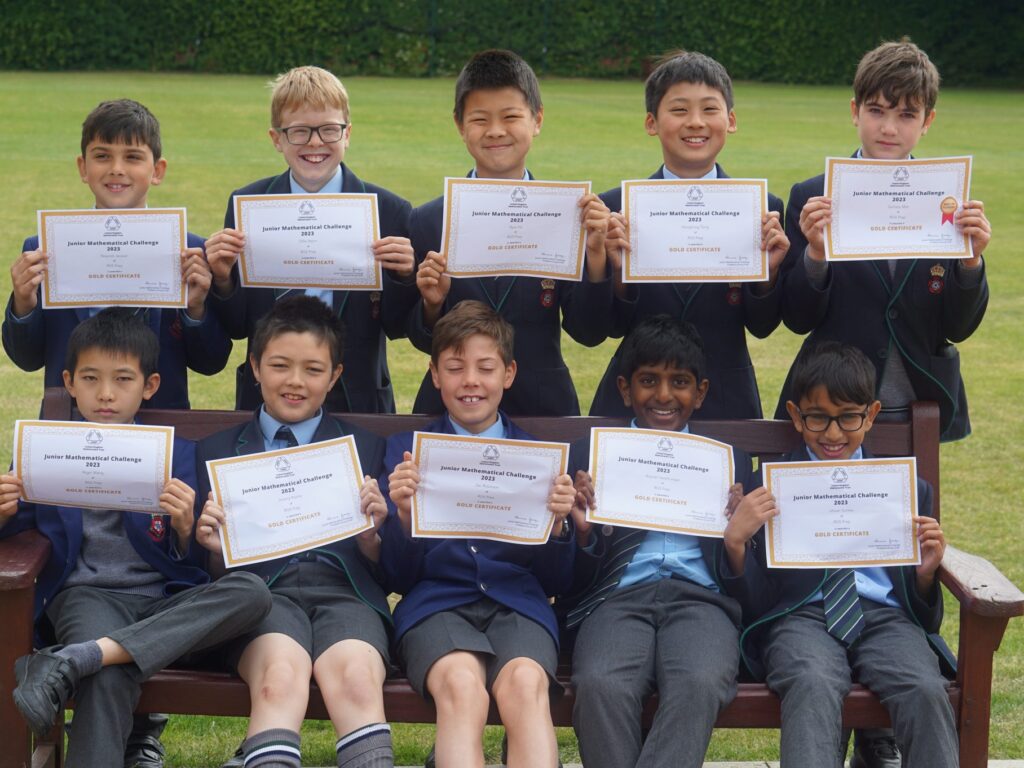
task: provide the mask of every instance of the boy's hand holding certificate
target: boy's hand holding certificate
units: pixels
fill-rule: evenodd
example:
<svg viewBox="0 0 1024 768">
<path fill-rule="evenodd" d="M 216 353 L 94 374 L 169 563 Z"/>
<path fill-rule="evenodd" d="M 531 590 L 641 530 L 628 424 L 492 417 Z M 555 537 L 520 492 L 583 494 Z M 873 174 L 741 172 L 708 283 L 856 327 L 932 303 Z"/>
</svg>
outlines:
<svg viewBox="0 0 1024 768">
<path fill-rule="evenodd" d="M 427 538 L 476 538 L 523 544 L 544 544 L 548 539 L 554 517 L 546 505 L 555 479 L 566 472 L 569 445 L 561 443 L 484 438 L 415 432 L 412 457 L 419 467 L 420 481 L 412 501 L 412 536 Z"/>
<path fill-rule="evenodd" d="M 25 500 L 39 504 L 163 514 L 159 499 L 171 476 L 174 431 L 172 427 L 100 424 L 87 422 L 19 421 L 15 423 L 14 472 L 22 480 Z"/>
<path fill-rule="evenodd" d="M 766 463 L 763 467 L 765 486 L 775 498 L 779 512 L 769 523 L 766 531 L 768 567 L 825 568 L 905 565 L 920 563 L 920 548 L 913 519 L 917 512 L 916 459 L 910 458 L 866 459 L 854 461 L 821 461 Z"/>
<path fill-rule="evenodd" d="M 729 490 L 734 474 L 732 449 L 723 443 L 704 437 L 678 432 L 628 428 L 594 428 L 591 432 L 591 453 L 590 470 L 596 495 L 596 509 L 587 509 L 587 520 L 592 523 L 625 526 L 633 528 L 721 538 L 727 522 L 725 515 Z"/>
</svg>

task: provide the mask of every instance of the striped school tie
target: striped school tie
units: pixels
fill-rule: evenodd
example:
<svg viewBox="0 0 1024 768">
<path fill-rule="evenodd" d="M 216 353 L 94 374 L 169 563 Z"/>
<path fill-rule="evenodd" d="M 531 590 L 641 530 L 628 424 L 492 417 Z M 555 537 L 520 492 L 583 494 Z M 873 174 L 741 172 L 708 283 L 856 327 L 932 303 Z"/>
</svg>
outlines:
<svg viewBox="0 0 1024 768">
<path fill-rule="evenodd" d="M 593 586 L 582 597 L 577 605 L 566 614 L 566 627 L 572 629 L 582 622 L 597 606 L 605 600 L 618 585 L 626 568 L 632 560 L 633 556 L 642 543 L 648 531 L 642 530 L 631 530 L 619 536 L 612 546 L 612 550 L 607 555 Z M 595 535 L 600 535 L 596 529 Z"/>
<path fill-rule="evenodd" d="M 853 644 L 865 626 L 864 616 L 859 603 L 859 596 L 857 592 L 854 571 L 848 568 L 834 570 L 822 584 L 822 590 L 827 631 L 834 637 L 848 647 Z"/>
</svg>

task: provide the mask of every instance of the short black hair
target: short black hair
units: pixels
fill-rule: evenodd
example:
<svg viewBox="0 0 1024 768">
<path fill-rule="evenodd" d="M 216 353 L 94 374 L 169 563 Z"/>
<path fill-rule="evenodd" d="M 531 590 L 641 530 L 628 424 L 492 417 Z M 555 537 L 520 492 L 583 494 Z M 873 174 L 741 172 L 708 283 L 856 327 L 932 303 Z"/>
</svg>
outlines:
<svg viewBox="0 0 1024 768">
<path fill-rule="evenodd" d="M 703 343 L 693 324 L 664 314 L 659 314 L 642 319 L 628 334 L 619 352 L 619 374 L 629 381 L 638 368 L 645 365 L 669 364 L 683 370 L 690 370 L 699 382 L 705 378 L 706 363 Z"/>
<path fill-rule="evenodd" d="M 342 363 L 345 332 L 343 323 L 333 310 L 318 298 L 302 294 L 295 294 L 286 297 L 275 303 L 269 312 L 258 321 L 254 329 L 250 345 L 250 355 L 259 363 L 268 344 L 274 338 L 285 333 L 311 333 L 318 339 L 326 343 L 330 349 L 332 368 Z"/>
<path fill-rule="evenodd" d="M 456 122 L 461 126 L 464 116 L 465 101 L 470 93 L 477 90 L 495 90 L 513 86 L 521 91 L 532 113 L 536 116 L 542 108 L 539 83 L 533 70 L 524 59 L 512 51 L 497 49 L 491 49 L 475 53 L 461 71 L 456 81 L 454 115 Z"/>
<path fill-rule="evenodd" d="M 790 384 L 790 399 L 797 404 L 804 398 L 809 398 L 814 389 L 823 386 L 832 402 L 843 402 L 868 406 L 876 400 L 876 369 L 870 359 L 857 347 L 835 341 L 823 341 L 806 346 L 798 355 L 794 364 Z"/>
<path fill-rule="evenodd" d="M 102 102 L 89 113 L 82 125 L 81 146 L 81 155 L 85 157 L 89 143 L 95 140 L 107 143 L 116 142 L 149 146 L 156 162 L 162 156 L 162 149 L 159 123 L 155 116 L 141 103 L 127 98 Z"/>
<path fill-rule="evenodd" d="M 87 350 L 96 349 L 106 353 L 136 359 L 143 376 L 147 378 L 157 371 L 160 348 L 158 338 L 142 317 L 142 313 L 130 308 L 118 307 L 109 307 L 80 323 L 70 334 L 65 360 L 65 367 L 73 381 L 80 356 Z"/>
<path fill-rule="evenodd" d="M 660 58 L 655 68 L 647 78 L 645 86 L 645 101 L 646 111 L 656 116 L 661 102 L 669 88 L 680 82 L 702 84 L 719 91 L 723 96 L 728 110 L 732 110 L 734 103 L 731 79 L 725 67 L 713 58 L 701 53 L 680 50 L 669 53 Z"/>
</svg>

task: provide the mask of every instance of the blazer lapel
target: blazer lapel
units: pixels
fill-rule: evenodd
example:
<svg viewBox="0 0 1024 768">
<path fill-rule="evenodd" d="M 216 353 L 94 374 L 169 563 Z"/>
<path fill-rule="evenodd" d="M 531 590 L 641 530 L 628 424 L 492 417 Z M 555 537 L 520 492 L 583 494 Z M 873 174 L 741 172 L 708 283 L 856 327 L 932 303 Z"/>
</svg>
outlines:
<svg viewBox="0 0 1024 768">
<path fill-rule="evenodd" d="M 258 422 L 258 410 L 251 420 L 245 424 L 236 441 L 235 452 L 236 455 L 249 455 L 264 452 L 265 448 L 265 441 Z"/>
</svg>

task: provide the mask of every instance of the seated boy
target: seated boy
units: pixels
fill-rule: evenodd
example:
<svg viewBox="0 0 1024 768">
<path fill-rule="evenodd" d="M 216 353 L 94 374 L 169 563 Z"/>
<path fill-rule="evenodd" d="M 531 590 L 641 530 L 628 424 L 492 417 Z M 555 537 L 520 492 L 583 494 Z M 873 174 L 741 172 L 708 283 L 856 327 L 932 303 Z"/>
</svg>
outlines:
<svg viewBox="0 0 1024 768">
<path fill-rule="evenodd" d="M 594 194 L 581 198 L 582 220 L 587 232 L 586 265 L 582 282 L 516 276 L 452 278 L 445 275 L 446 255 L 441 253 L 444 206 L 443 195 L 413 210 L 409 226 L 419 268 L 416 276 L 420 297 L 408 316 L 407 334 L 413 346 L 431 354 L 433 330 L 438 319 L 463 300 L 472 299 L 489 305 L 513 326 L 515 333 L 514 357 L 520 367 L 501 405 L 509 415 L 579 415 L 578 397 L 561 351 L 561 328 L 582 345 L 595 346 L 606 339 L 612 299 L 605 247 L 610 212 Z M 476 53 L 461 71 L 455 86 L 454 122 L 475 164 L 468 177 L 520 180 L 534 178 L 526 169 L 526 158 L 535 136 L 539 135 L 544 117 L 538 81 L 531 67 L 512 51 L 492 50 Z M 428 371 L 413 405 L 416 413 L 442 413 L 443 407 Z"/>
<path fill-rule="evenodd" d="M 492 693 L 507 731 L 509 768 L 541 768 L 558 764 L 557 747 L 550 713 L 549 692 L 555 687 L 558 641 L 556 619 L 546 596 L 559 594 L 571 584 L 574 544 L 567 518 L 575 496 L 569 475 L 561 475 L 551 489 L 547 509 L 555 514 L 554 531 L 546 545 L 532 546 L 471 539 L 424 539 L 411 537 L 411 502 L 419 483 L 419 471 L 411 456 L 412 432 L 389 438 L 385 460 L 392 509 L 381 530 L 384 570 L 392 577 L 395 590 L 404 595 L 394 611 L 398 649 L 413 688 L 434 702 L 437 710 L 436 763 L 440 768 L 483 765 L 482 736 Z M 496 438 L 532 439 L 498 410 L 503 394 L 516 378 L 512 327 L 497 312 L 479 302 L 465 301 L 456 306 L 435 325 L 430 370 L 434 385 L 439 388 L 447 412 L 423 431 Z"/>
<path fill-rule="evenodd" d="M 787 210 L 786 229 L 791 245 L 783 267 L 782 321 L 797 334 L 807 334 L 805 346 L 824 340 L 842 341 L 860 349 L 874 365 L 883 418 L 906 418 L 909 402 L 928 399 L 939 403 L 942 441 L 963 439 L 970 431 L 965 390 L 960 372 L 959 355 L 954 343 L 967 339 L 979 325 L 986 310 L 989 292 L 982 254 L 991 239 L 991 230 L 982 202 L 969 199 L 955 215 L 956 226 L 971 237 L 974 256 L 965 260 L 934 258 L 828 263 L 824 254 L 824 228 L 831 220 L 831 199 L 824 197 L 824 177 L 820 175 L 793 186 Z M 933 123 L 940 75 L 923 51 L 907 40 L 886 43 L 864 55 L 857 68 L 850 107 L 860 142 L 856 157 L 892 160 L 907 159 Z M 780 396 L 775 418 L 785 418 L 787 401 L 796 401 L 791 386 L 792 370 Z"/>
<path fill-rule="evenodd" d="M 125 99 L 100 103 L 87 117 L 82 126 L 81 156 L 76 160 L 82 181 L 90 187 L 96 208 L 146 208 L 149 188 L 162 182 L 168 165 L 162 153 L 159 123 L 149 110 L 137 102 Z M 143 403 L 144 407 L 189 409 L 187 369 L 211 376 L 223 370 L 231 350 L 231 342 L 216 316 L 207 312 L 206 301 L 212 277 L 202 249 L 203 239 L 189 232 L 186 249 L 182 253 L 183 277 L 188 289 L 188 307 L 183 310 L 152 308 L 135 310 L 159 338 L 160 354 L 158 365 L 161 387 Z M 98 313 L 101 308 L 41 309 L 39 290 L 47 269 L 47 255 L 40 250 L 37 235 L 25 239 L 22 255 L 11 265 L 12 292 L 2 325 L 3 348 L 18 367 L 29 372 L 45 366 L 44 387 L 61 386 L 69 335 L 80 322 Z"/>
<path fill-rule="evenodd" d="M 229 661 L 250 688 L 251 710 L 247 736 L 241 747 L 244 766 L 300 766 L 300 727 L 305 716 L 311 677 L 318 684 L 339 740 L 336 745 L 338 766 L 383 767 L 393 765 L 390 729 L 385 721 L 382 688 L 387 666 L 391 618 L 378 562 L 381 543 L 376 531 L 388 511 L 373 475 L 380 473 L 384 444 L 379 437 L 342 423 L 325 412 L 324 402 L 342 372 L 343 328 L 337 316 L 319 299 L 299 294 L 277 301 L 256 325 L 250 344 L 250 364 L 264 400 L 249 422 L 208 437 L 199 443 L 197 453 L 202 461 L 318 442 L 353 434 L 365 478 L 360 495 L 361 510 L 374 521 L 374 528 L 349 539 L 297 555 L 240 567 L 266 580 L 274 599 L 270 614 L 230 646 Z M 222 551 L 218 532 L 225 516 L 210 494 L 197 525 L 197 541 L 218 556 Z M 209 482 L 205 475 L 200 482 L 200 498 L 208 498 Z"/>
<path fill-rule="evenodd" d="M 761 487 L 740 503 L 726 528 L 724 565 L 748 616 L 755 618 L 743 635 L 741 651 L 747 667 L 781 697 L 781 763 L 789 768 L 837 768 L 843 764 L 842 703 L 854 679 L 873 690 L 888 710 L 906 768 L 940 768 L 958 766 L 958 745 L 954 717 L 935 651 L 944 652 L 944 646 L 929 647 L 928 633 L 938 633 L 943 603 L 936 574 L 946 546 L 939 522 L 930 516 L 932 488 L 919 479 L 917 528 L 922 560 L 919 566 L 828 569 L 765 569 L 763 525 L 779 512 L 769 491 Z M 882 406 L 875 398 L 875 370 L 870 360 L 852 345 L 824 342 L 803 348 L 794 366 L 787 412 L 806 445 L 793 452 L 788 460 L 856 460 L 870 457 L 862 444 Z"/>
<path fill-rule="evenodd" d="M 646 766 L 701 767 L 718 713 L 735 696 L 741 606 L 725 592 L 718 566 L 722 545 L 719 539 L 608 526 L 596 528 L 585 521 L 585 505 L 595 506 L 592 479 L 582 467 L 574 474 L 581 501 L 573 510 L 578 545 L 575 595 L 564 604 L 566 629 L 578 631 L 574 647 L 572 679 L 576 692 L 573 720 L 583 762 L 589 768 Z M 640 320 L 622 345 L 617 383 L 623 401 L 634 413 L 633 427 L 686 432 L 694 412 L 701 408 L 709 388 L 702 342 L 690 324 L 663 314 Z M 730 490 L 730 504 L 753 485 L 750 456 L 734 448 L 735 483 Z M 659 705 L 650 732 L 643 738 L 640 715 L 646 698 L 657 690 Z M 589 439 L 573 446 L 573 466 L 586 467 L 589 454 Z"/>
<path fill-rule="evenodd" d="M 756 378 L 746 343 L 746 330 L 758 338 L 766 338 L 780 323 L 779 291 L 776 287 L 778 271 L 789 245 L 781 226 L 782 200 L 769 193 L 769 210 L 762 222 L 762 246 L 768 251 L 769 281 L 746 283 L 671 283 L 621 284 L 621 270 L 613 270 L 615 295 L 612 336 L 623 337 L 643 318 L 662 313 L 693 323 L 704 344 L 707 366 L 706 375 L 713 384 L 695 418 L 761 418 L 762 413 Z M 731 79 L 723 66 L 712 58 L 698 52 L 678 52 L 663 59 L 646 81 L 647 134 L 659 137 L 664 163 L 650 179 L 704 179 L 729 178 L 716 160 L 728 137 L 737 128 Z M 590 415 L 627 416 L 631 410 L 623 404 L 617 384 L 619 368 L 618 350 L 608 365 L 591 405 Z M 617 186 L 600 196 L 612 211 L 622 211 L 621 188 Z M 628 235 L 620 245 L 628 250 Z"/>
<path fill-rule="evenodd" d="M 302 66 L 278 76 L 273 83 L 270 138 L 289 168 L 283 173 L 256 181 L 230 194 L 223 229 L 206 240 L 214 286 L 210 307 L 219 314 L 233 339 L 250 338 L 257 322 L 279 299 L 293 291 L 267 288 L 240 288 L 237 261 L 245 245 L 245 235 L 235 227 L 234 196 L 259 194 L 376 193 L 381 237 L 373 243 L 374 256 L 383 268 L 383 291 L 353 291 L 310 289 L 299 292 L 319 298 L 343 321 L 348 332 L 343 374 L 327 397 L 327 410 L 337 412 L 395 412 L 394 397 L 386 358 L 385 339 L 404 336 L 405 317 L 418 296 L 413 275 L 414 261 L 412 246 L 408 238 L 409 203 L 388 190 L 360 179 L 343 161 L 352 133 L 348 93 L 336 76 L 320 67 Z M 260 390 L 248 361 L 241 363 L 236 374 L 236 409 L 249 410 L 260 405 Z"/>
<path fill-rule="evenodd" d="M 187 653 L 221 643 L 254 626 L 270 608 L 270 595 L 259 579 L 242 572 L 211 585 L 202 565 L 203 555 L 193 542 L 195 473 L 194 443 L 175 438 L 172 476 L 160 498 L 163 515 L 31 505 L 17 500 L 23 489 L 20 479 L 10 474 L 0 477 L 0 538 L 34 527 L 51 541 L 52 551 L 35 588 L 36 643 L 52 637 L 59 643 L 17 660 L 15 702 L 34 732 L 43 736 L 63 715 L 65 703 L 73 696 L 77 705 L 69 735 L 66 764 L 70 768 L 121 768 L 142 681 Z M 142 403 L 154 396 L 161 382 L 157 372 L 158 340 L 142 319 L 125 309 L 111 308 L 80 323 L 70 335 L 64 381 L 84 420 L 106 424 L 131 424 Z"/>
</svg>

